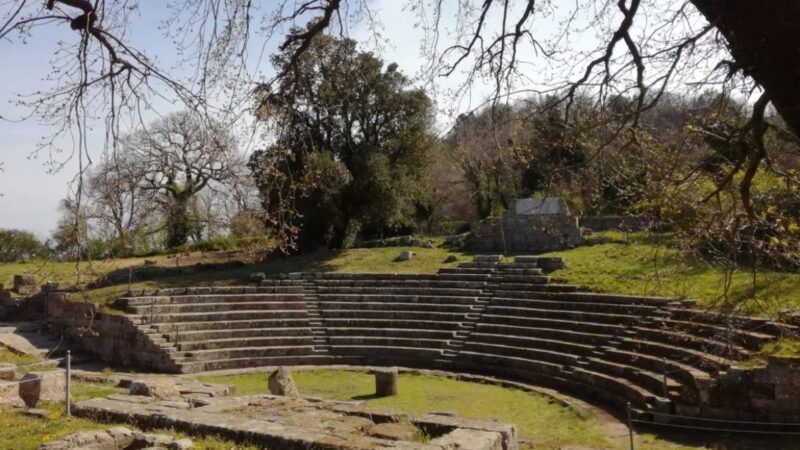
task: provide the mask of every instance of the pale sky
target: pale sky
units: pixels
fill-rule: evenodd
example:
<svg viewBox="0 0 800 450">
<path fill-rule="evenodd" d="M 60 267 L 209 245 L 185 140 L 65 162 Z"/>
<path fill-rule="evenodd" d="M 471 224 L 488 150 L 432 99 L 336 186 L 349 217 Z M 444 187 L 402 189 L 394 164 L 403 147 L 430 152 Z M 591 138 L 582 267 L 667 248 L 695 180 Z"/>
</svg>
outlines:
<svg viewBox="0 0 800 450">
<path fill-rule="evenodd" d="M 0 228 L 20 228 L 33 231 L 42 238 L 47 237 L 56 225 L 59 201 L 66 196 L 79 167 L 76 158 L 67 161 L 63 168 L 53 171 L 49 165 L 50 155 L 33 153 L 41 139 L 54 131 L 51 127 L 41 125 L 32 120 L 18 122 L 0 121 L 0 160 L 3 170 L 0 174 Z M 37 29 L 25 45 L 0 41 L 0 50 L 5 64 L 0 72 L 0 116 L 6 119 L 16 119 L 25 112 L 13 103 L 18 95 L 45 89 L 48 85 L 42 80 L 50 70 L 49 58 L 55 50 L 57 41 L 77 42 L 79 35 L 63 24 Z M 385 62 L 396 62 L 405 74 L 414 77 L 425 64 L 420 51 L 423 40 L 423 30 L 415 25 L 418 21 L 414 12 L 409 10 L 401 0 L 372 0 L 369 7 L 381 24 L 380 31 L 385 43 L 377 52 Z M 437 127 L 444 130 L 451 123 L 453 114 L 470 110 L 480 104 L 492 91 L 494 86 L 489 80 L 477 80 L 470 94 L 453 106 L 453 96 L 446 91 L 463 82 L 464 75 L 460 71 L 448 78 L 438 78 L 434 98 L 440 110 Z M 147 17 L 134 18 L 127 41 L 159 61 L 169 61 L 175 54 L 153 25 L 165 17 L 165 12 L 152 5 L 164 5 L 160 1 L 142 3 L 148 6 Z M 594 49 L 597 44 L 597 29 L 606 26 L 601 23 L 569 36 L 568 46 L 573 50 Z M 526 87 L 541 87 L 550 75 L 546 66 L 535 64 L 534 52 L 527 49 L 524 53 L 528 58 L 530 70 L 522 84 Z M 105 130 L 101 123 L 89 133 L 89 154 L 96 162 L 103 151 Z M 455 11 L 447 10 L 442 18 L 442 28 L 452 34 L 442 34 L 440 46 L 452 43 Z M 362 43 L 365 50 L 374 50 L 365 26 L 361 24 L 353 27 L 347 34 Z M 556 30 L 556 19 L 546 18 L 531 26 L 538 35 Z M 565 73 L 586 67 L 579 61 L 567 59 L 560 61 Z M 277 36 L 265 46 L 267 55 L 274 53 L 282 38 Z M 165 114 L 177 108 L 168 102 L 161 102 L 158 113 Z M 499 17 L 489 17 L 489 30 L 498 30 Z M 266 75 L 273 73 L 266 58 L 259 71 Z M 275 0 L 265 1 L 259 4 L 270 11 Z M 68 154 L 53 155 L 56 161 L 66 161 Z M 445 1 L 445 6 L 451 8 L 457 3 Z M 70 148 L 70 140 L 63 140 L 62 145 Z M 574 3 L 565 0 L 565 5 Z"/>
</svg>

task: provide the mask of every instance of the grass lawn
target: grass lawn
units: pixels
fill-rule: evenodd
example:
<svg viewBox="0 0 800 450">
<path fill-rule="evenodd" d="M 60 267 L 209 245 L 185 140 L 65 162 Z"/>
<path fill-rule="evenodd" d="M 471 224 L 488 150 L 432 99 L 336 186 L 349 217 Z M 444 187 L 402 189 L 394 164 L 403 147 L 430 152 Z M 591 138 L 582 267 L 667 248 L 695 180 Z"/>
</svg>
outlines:
<svg viewBox="0 0 800 450">
<path fill-rule="evenodd" d="M 674 246 L 669 235 L 661 235 L 661 245 L 656 245 L 658 236 L 648 236 L 638 232 L 625 237 L 622 233 L 597 233 L 595 234 L 627 241 L 627 243 L 612 243 L 581 247 L 549 254 L 564 257 L 567 264 L 566 269 L 555 272 L 554 276 L 590 289 L 603 292 L 676 297 L 694 299 L 703 307 L 720 307 L 724 305 L 735 305 L 750 313 L 773 314 L 783 309 L 796 309 L 800 307 L 800 278 L 799 274 L 769 271 L 760 271 L 755 275 L 745 269 L 734 273 L 730 280 L 726 280 L 725 271 L 702 261 L 696 261 L 681 254 Z M 726 281 L 729 285 L 726 293 Z"/>
<path fill-rule="evenodd" d="M 340 400 L 366 400 L 369 407 L 378 410 L 390 410 L 414 414 L 424 414 L 433 411 L 450 411 L 462 417 L 481 419 L 493 419 L 517 425 L 519 435 L 526 443 L 523 449 L 559 449 L 566 445 L 572 445 L 599 448 L 616 448 L 615 443 L 608 441 L 601 424 L 596 419 L 580 417 L 575 411 L 555 403 L 545 396 L 534 393 L 487 384 L 414 374 L 401 374 L 399 381 L 399 396 L 373 399 L 375 377 L 363 372 L 323 370 L 311 371 L 294 371 L 293 378 L 303 395 Z M 267 374 L 260 373 L 224 376 L 200 376 L 200 381 L 237 385 L 237 395 L 267 394 Z M 683 447 L 660 447 L 664 442 L 653 439 L 655 446 L 650 448 L 678 449 Z"/>
</svg>

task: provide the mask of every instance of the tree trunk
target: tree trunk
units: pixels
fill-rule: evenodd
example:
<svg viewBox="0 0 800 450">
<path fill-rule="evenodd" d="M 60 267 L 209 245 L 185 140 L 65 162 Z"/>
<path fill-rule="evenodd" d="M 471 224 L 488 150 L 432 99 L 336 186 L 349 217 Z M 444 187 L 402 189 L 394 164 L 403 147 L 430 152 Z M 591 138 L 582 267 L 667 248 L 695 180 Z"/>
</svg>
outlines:
<svg viewBox="0 0 800 450">
<path fill-rule="evenodd" d="M 191 230 L 188 212 L 188 198 L 179 195 L 171 199 L 167 214 L 167 248 L 173 248 L 178 247 L 184 244 L 188 241 L 189 234 Z"/>
<path fill-rule="evenodd" d="M 800 137 L 800 54 L 800 1 L 794 0 L 690 0 L 693 5 L 715 26 L 727 41 L 729 49 L 737 64 L 745 74 L 753 78 L 767 93 L 776 109 L 796 136 Z"/>
</svg>

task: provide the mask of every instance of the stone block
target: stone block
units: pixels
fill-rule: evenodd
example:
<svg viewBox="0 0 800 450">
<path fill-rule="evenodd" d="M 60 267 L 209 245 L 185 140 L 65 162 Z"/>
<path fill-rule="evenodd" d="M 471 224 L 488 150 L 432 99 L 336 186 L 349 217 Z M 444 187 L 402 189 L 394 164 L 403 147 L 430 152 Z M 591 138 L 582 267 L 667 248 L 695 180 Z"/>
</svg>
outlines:
<svg viewBox="0 0 800 450">
<path fill-rule="evenodd" d="M 9 363 L 0 363 L 0 381 L 14 381 L 16 378 L 16 365 Z M 0 349 L 0 354 L 3 351 L 9 351 Z"/>
<path fill-rule="evenodd" d="M 130 386 L 129 391 L 130 395 L 135 395 L 153 397 L 163 399 L 180 397 L 179 391 L 174 381 L 168 378 L 155 378 L 153 379 L 148 379 L 132 380 Z"/>
<path fill-rule="evenodd" d="M 291 374 L 288 368 L 282 366 L 270 374 L 268 381 L 268 387 L 270 392 L 274 395 L 293 397 L 299 397 L 300 394 L 292 379 Z"/>
<path fill-rule="evenodd" d="M 414 252 L 410 251 L 402 251 L 396 259 L 396 261 L 407 261 L 411 259 L 415 254 Z"/>
<path fill-rule="evenodd" d="M 421 437 L 421 431 L 411 423 L 397 422 L 388 422 L 372 426 L 367 432 L 368 435 L 384 439 L 403 441 L 418 441 Z"/>
<path fill-rule="evenodd" d="M 267 275 L 263 272 L 255 272 L 249 274 L 249 281 L 252 282 L 258 283 L 265 280 Z"/>
<path fill-rule="evenodd" d="M 30 372 L 24 376 L 19 381 L 18 394 L 28 407 L 34 407 L 41 401 L 63 401 L 65 397 L 65 378 L 63 374 L 58 372 L 53 371 L 51 372 Z"/>
<path fill-rule="evenodd" d="M 504 450 L 504 440 L 502 435 L 497 432 L 459 428 L 438 438 L 432 440 L 429 444 L 441 446 L 445 450 Z"/>
<path fill-rule="evenodd" d="M 370 372 L 375 376 L 376 396 L 380 397 L 393 396 L 397 395 L 397 390 L 398 372 L 397 368 L 391 368 L 389 369 L 375 369 Z"/>
</svg>

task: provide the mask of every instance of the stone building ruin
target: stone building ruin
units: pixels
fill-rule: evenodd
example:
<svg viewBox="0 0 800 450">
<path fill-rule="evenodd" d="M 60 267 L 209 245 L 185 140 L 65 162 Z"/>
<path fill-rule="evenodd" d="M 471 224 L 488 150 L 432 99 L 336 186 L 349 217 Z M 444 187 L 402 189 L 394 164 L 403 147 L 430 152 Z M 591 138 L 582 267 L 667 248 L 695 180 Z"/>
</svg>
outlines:
<svg viewBox="0 0 800 450">
<path fill-rule="evenodd" d="M 514 207 L 503 216 L 498 218 L 489 218 L 475 223 L 472 230 L 472 236 L 468 245 L 475 250 L 488 251 L 542 253 L 561 250 L 579 245 L 583 239 L 577 217 L 572 216 L 564 200 L 558 197 L 546 197 L 544 198 L 528 198 L 516 200 Z"/>
</svg>

